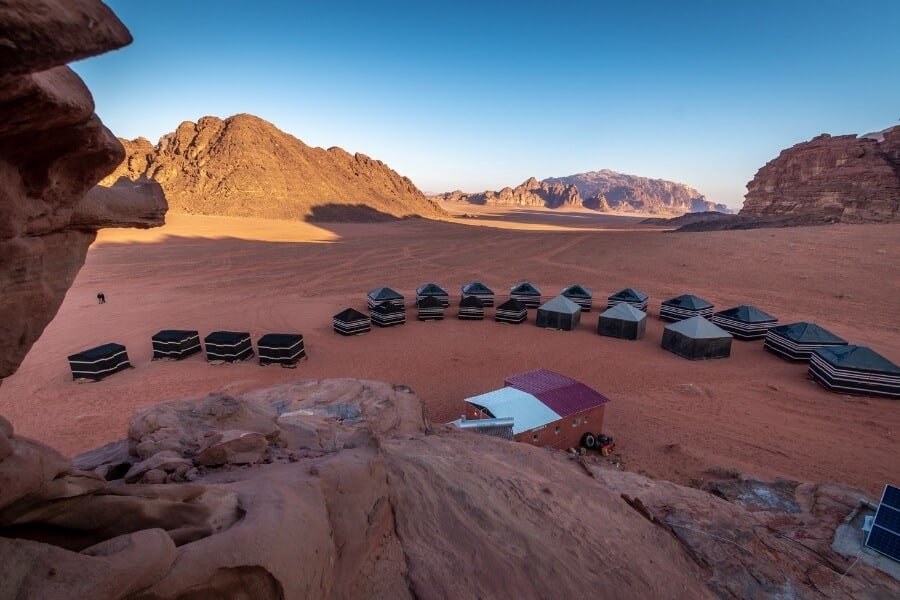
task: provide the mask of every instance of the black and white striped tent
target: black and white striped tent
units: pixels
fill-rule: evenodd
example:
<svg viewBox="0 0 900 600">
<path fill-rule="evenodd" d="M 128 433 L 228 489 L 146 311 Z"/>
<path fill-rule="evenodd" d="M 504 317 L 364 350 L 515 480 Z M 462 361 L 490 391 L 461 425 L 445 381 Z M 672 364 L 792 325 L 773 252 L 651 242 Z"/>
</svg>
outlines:
<svg viewBox="0 0 900 600">
<path fill-rule="evenodd" d="M 162 330 L 152 336 L 153 360 L 180 360 L 192 355 L 201 351 L 201 345 L 198 331 L 190 330 Z"/>
<path fill-rule="evenodd" d="M 592 292 L 587 288 L 579 284 L 573 284 L 562 290 L 561 295 L 580 305 L 582 310 L 586 312 L 591 310 L 592 304 Z"/>
<path fill-rule="evenodd" d="M 426 296 L 417 301 L 418 318 L 420 321 L 433 320 L 442 320 L 444 317 L 444 303 L 438 296 Z"/>
<path fill-rule="evenodd" d="M 384 302 L 371 309 L 371 317 L 372 323 L 380 327 L 389 327 L 405 324 L 405 312 L 402 305 L 389 302 Z"/>
<path fill-rule="evenodd" d="M 447 307 L 449 304 L 449 297 L 446 290 L 434 283 L 428 283 L 416 289 L 416 300 L 418 302 L 427 297 L 434 297 L 441 301 L 443 307 Z"/>
<path fill-rule="evenodd" d="M 473 296 L 477 297 L 481 300 L 484 307 L 494 307 L 494 292 L 480 281 L 475 281 L 461 287 L 462 298 Z"/>
<path fill-rule="evenodd" d="M 545 328 L 569 331 L 575 329 L 580 322 L 581 306 L 561 295 L 560 295 L 543 304 L 538 308 L 536 318 L 536 325 Z"/>
<path fill-rule="evenodd" d="M 370 331 L 371 327 L 371 322 L 370 317 L 361 312 L 352 308 L 348 308 L 333 316 L 333 328 L 336 333 L 347 336 L 359 335 Z"/>
<path fill-rule="evenodd" d="M 662 302 L 659 315 L 661 319 L 672 321 L 677 321 L 697 316 L 707 317 L 711 317 L 713 310 L 713 304 L 704 299 L 694 295 L 686 294 Z"/>
<path fill-rule="evenodd" d="M 641 311 L 646 312 L 648 307 L 649 297 L 647 294 L 632 288 L 626 288 L 608 297 L 607 307 L 610 308 L 619 303 L 626 303 Z"/>
<path fill-rule="evenodd" d="M 812 354 L 809 366 L 809 375 L 831 391 L 853 394 L 875 395 L 900 399 L 900 367 L 867 347 L 856 345 L 844 345 L 816 349 Z"/>
<path fill-rule="evenodd" d="M 784 359 L 795 362 L 808 362 L 813 351 L 819 348 L 839 346 L 846 346 L 848 342 L 816 324 L 809 322 L 799 322 L 772 327 L 767 331 L 765 340 L 764 348 Z"/>
<path fill-rule="evenodd" d="M 517 324 L 524 323 L 527 319 L 527 308 L 523 303 L 518 300 L 512 298 L 498 305 L 495 311 L 495 320 L 502 323 Z"/>
<path fill-rule="evenodd" d="M 404 297 L 399 293 L 388 287 L 380 287 L 367 293 L 367 305 L 370 310 L 378 306 L 388 302 L 398 306 L 402 309 L 404 309 Z"/>
<path fill-rule="evenodd" d="M 484 308 L 482 300 L 476 296 L 468 296 L 461 299 L 459 306 L 458 318 L 462 320 L 482 320 L 484 316 Z"/>
<path fill-rule="evenodd" d="M 68 356 L 68 360 L 74 380 L 87 379 L 98 381 L 115 373 L 131 367 L 125 346 L 115 343 L 108 343 Z"/>
<path fill-rule="evenodd" d="M 535 308 L 541 306 L 541 290 L 536 286 L 528 282 L 522 282 L 510 288 L 510 297 L 518 300 L 522 302 L 529 308 Z"/>
<path fill-rule="evenodd" d="M 206 336 L 204 340 L 208 362 L 236 362 L 251 358 L 254 354 L 250 334 L 246 332 L 220 331 L 215 331 Z"/>
<path fill-rule="evenodd" d="M 262 336 L 257 343 L 259 361 L 260 365 L 279 364 L 283 367 L 291 367 L 296 366 L 297 362 L 306 357 L 304 342 L 302 334 L 270 333 Z"/>
<path fill-rule="evenodd" d="M 599 317 L 597 330 L 600 335 L 624 339 L 637 340 L 644 336 L 646 325 L 646 313 L 635 308 L 630 303 L 621 302 L 605 310 Z"/>
<path fill-rule="evenodd" d="M 701 360 L 721 358 L 726 358 L 730 356 L 732 337 L 729 333 L 699 315 L 667 325 L 664 330 L 661 345 L 664 349 L 691 360 Z"/>
<path fill-rule="evenodd" d="M 732 334 L 735 338 L 743 340 L 753 340 L 765 338 L 767 330 L 777 324 L 777 318 L 751 305 L 741 305 L 722 311 L 716 312 L 710 320 L 714 323 Z"/>
</svg>

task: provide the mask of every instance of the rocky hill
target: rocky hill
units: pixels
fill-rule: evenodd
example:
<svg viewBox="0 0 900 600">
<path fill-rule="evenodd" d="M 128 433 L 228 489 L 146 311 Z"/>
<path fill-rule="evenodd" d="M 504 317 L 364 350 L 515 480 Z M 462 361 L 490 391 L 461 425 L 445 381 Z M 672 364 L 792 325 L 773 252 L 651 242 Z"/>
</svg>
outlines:
<svg viewBox="0 0 900 600">
<path fill-rule="evenodd" d="M 210 215 L 329 221 L 371 221 L 413 216 L 438 217 L 444 213 L 434 202 L 426 198 L 408 178 L 401 176 L 380 161 L 358 153 L 352 155 L 336 146 L 326 150 L 309 146 L 259 117 L 241 114 L 224 119 L 204 117 L 195 122 L 184 122 L 173 132 L 162 137 L 156 145 L 143 138 L 122 141 L 127 153 L 125 160 L 101 185 L 112 185 L 123 177 L 133 181 L 152 180 L 161 184 L 173 212 Z"/>
<path fill-rule="evenodd" d="M 805 223 L 826 222 L 892 222 L 900 220 L 900 125 L 881 132 L 858 137 L 854 135 L 832 136 L 825 134 L 782 151 L 777 157 L 762 167 L 747 185 L 748 190 L 740 215 L 751 217 L 782 217 L 801 218 Z"/>
<path fill-rule="evenodd" d="M 547 184 L 532 177 L 515 188 L 506 187 L 498 191 L 487 191 L 479 193 L 468 194 L 460 191 L 449 192 L 435 197 L 441 201 L 460 202 L 481 205 L 489 204 L 494 205 L 513 205 L 517 206 L 553 208 L 582 206 L 582 200 L 574 186 L 559 184 Z"/>
</svg>

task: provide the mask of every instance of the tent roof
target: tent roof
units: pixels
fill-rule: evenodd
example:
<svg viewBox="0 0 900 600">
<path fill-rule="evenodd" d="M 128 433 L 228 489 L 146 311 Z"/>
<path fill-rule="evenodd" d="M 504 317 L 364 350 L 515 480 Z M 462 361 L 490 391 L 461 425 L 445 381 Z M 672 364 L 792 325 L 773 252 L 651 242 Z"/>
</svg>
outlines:
<svg viewBox="0 0 900 600">
<path fill-rule="evenodd" d="M 447 295 L 447 291 L 440 286 L 434 283 L 428 283 L 416 289 L 416 293 L 419 295 L 430 295 L 434 296 Z"/>
<path fill-rule="evenodd" d="M 589 289 L 585 287 L 580 284 L 574 284 L 565 288 L 561 293 L 562 295 L 588 299 L 592 298 L 592 293 Z"/>
<path fill-rule="evenodd" d="M 526 281 L 517 284 L 510 289 L 511 293 L 521 294 L 528 295 L 535 295 L 539 296 L 541 292 L 539 288 L 531 283 Z"/>
<path fill-rule="evenodd" d="M 205 337 L 205 341 L 214 343 L 219 342 L 237 342 L 245 338 L 249 338 L 250 337 L 248 332 L 220 331 L 213 331 Z"/>
<path fill-rule="evenodd" d="M 388 287 L 380 287 L 369 292 L 367 296 L 373 300 L 403 300 L 403 296 L 394 290 Z"/>
<path fill-rule="evenodd" d="M 497 310 L 516 311 L 526 310 L 526 305 L 520 301 L 511 297 L 510 299 L 502 303 L 496 307 Z"/>
<path fill-rule="evenodd" d="M 493 294 L 493 291 L 480 281 L 474 281 L 466 285 L 462 286 L 461 291 L 465 293 L 472 294 Z"/>
<path fill-rule="evenodd" d="M 625 288 L 609 297 L 610 300 L 621 300 L 631 302 L 642 302 L 648 298 L 647 294 L 632 288 Z"/>
<path fill-rule="evenodd" d="M 702 298 L 691 294 L 685 294 L 665 301 L 662 304 L 675 306 L 687 309 L 698 310 L 712 308 L 713 304 Z"/>
<path fill-rule="evenodd" d="M 798 322 L 794 323 L 781 325 L 771 328 L 770 331 L 787 338 L 798 343 L 819 343 L 846 344 L 847 341 L 835 335 L 829 331 L 814 323 L 808 322 Z"/>
<path fill-rule="evenodd" d="M 497 418 L 511 417 L 514 419 L 513 434 L 518 434 L 558 420 L 562 417 L 533 395 L 511 387 L 505 387 L 494 391 L 465 399 L 465 402 L 485 408 Z"/>
<path fill-rule="evenodd" d="M 677 332 L 694 339 L 732 338 L 732 335 L 706 319 L 700 316 L 695 316 L 666 326 L 665 329 Z"/>
<path fill-rule="evenodd" d="M 257 343 L 259 345 L 265 345 L 278 346 L 283 345 L 290 346 L 303 339 L 302 334 L 280 333 L 269 333 L 260 337 Z"/>
<path fill-rule="evenodd" d="M 161 330 L 152 336 L 152 339 L 161 341 L 164 340 L 171 340 L 178 341 L 198 335 L 198 331 L 192 330 Z"/>
<path fill-rule="evenodd" d="M 716 315 L 747 323 L 757 323 L 777 321 L 776 317 L 751 305 L 742 305 L 717 312 Z"/>
<path fill-rule="evenodd" d="M 426 296 L 417 303 L 419 308 L 443 308 L 443 302 L 438 297 L 431 295 L 433 296 Z"/>
<path fill-rule="evenodd" d="M 471 308 L 483 308 L 483 301 L 476 296 L 467 296 L 462 298 L 459 305 L 462 307 Z"/>
<path fill-rule="evenodd" d="M 539 310 L 570 314 L 581 313 L 581 306 L 564 296 L 560 295 L 542 304 L 539 308 Z"/>
<path fill-rule="evenodd" d="M 360 320 L 368 319 L 368 316 L 363 313 L 352 308 L 348 308 L 334 315 L 333 319 L 345 322 L 359 321 Z"/>
<path fill-rule="evenodd" d="M 376 312 L 380 314 L 391 314 L 399 312 L 403 312 L 403 307 L 390 301 L 386 301 L 376 306 L 371 309 L 372 312 Z"/>
<path fill-rule="evenodd" d="M 856 369 L 870 371 L 892 375 L 900 376 L 900 368 L 894 363 L 865 346 L 852 345 L 817 348 L 814 352 L 830 364 L 843 369 Z"/>
<path fill-rule="evenodd" d="M 68 356 L 69 359 L 77 358 L 98 359 L 126 350 L 125 346 L 115 343 L 108 343 Z"/>
<path fill-rule="evenodd" d="M 599 317 L 637 322 L 645 319 L 647 315 L 645 312 L 635 308 L 631 305 L 623 302 L 615 305 L 602 313 Z"/>
<path fill-rule="evenodd" d="M 538 369 L 531 371 L 511 376 L 506 379 L 505 384 L 525 392 L 532 394 L 558 414 L 564 417 L 573 414 L 608 403 L 609 399 L 584 384 L 566 376 L 546 369 Z"/>
</svg>

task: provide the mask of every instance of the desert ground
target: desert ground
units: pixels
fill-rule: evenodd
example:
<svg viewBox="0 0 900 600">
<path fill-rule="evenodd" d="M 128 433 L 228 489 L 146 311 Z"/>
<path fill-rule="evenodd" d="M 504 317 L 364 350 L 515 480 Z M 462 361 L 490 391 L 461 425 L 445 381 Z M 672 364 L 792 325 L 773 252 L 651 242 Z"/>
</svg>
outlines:
<svg viewBox="0 0 900 600">
<path fill-rule="evenodd" d="M 17 430 L 72 455 L 122 437 L 133 410 L 160 402 L 218 391 L 234 393 L 296 379 L 348 376 L 409 384 L 423 400 L 433 422 L 456 419 L 465 397 L 500 387 L 508 374 L 544 366 L 580 379 L 610 397 L 604 430 L 617 440 L 616 461 L 624 468 L 685 483 L 706 477 L 708 468 L 736 469 L 749 476 L 838 481 L 875 493 L 900 472 L 900 402 L 830 393 L 806 378 L 806 365 L 790 364 L 763 350 L 761 342 L 734 342 L 731 359 L 690 362 L 659 348 L 663 325 L 657 317 L 660 300 L 683 293 L 696 293 L 715 303 L 717 310 L 749 302 L 777 315 L 782 323 L 811 319 L 854 343 L 867 344 L 894 362 L 900 362 L 900 226 L 839 226 L 680 234 L 640 225 L 639 219 L 586 213 L 465 207 L 475 217 L 445 221 L 408 220 L 375 224 L 317 224 L 171 214 L 164 229 L 102 231 L 60 310 L 15 375 L 0 388 L 0 412 L 14 423 Z M 548 299 L 573 282 L 592 288 L 597 304 L 622 287 L 637 287 L 652 296 L 646 337 L 638 342 L 597 336 L 597 310 L 584 314 L 577 332 L 539 330 L 532 320 L 518 327 L 494 323 L 491 308 L 483 322 L 458 322 L 454 310 L 460 285 L 478 278 L 502 297 L 511 285 L 526 278 L 540 286 Z M 256 361 L 210 366 L 201 353 L 181 362 L 151 362 L 150 335 L 166 328 L 247 330 L 256 338 L 267 332 L 303 332 L 310 358 L 294 370 L 259 366 Z M 365 309 L 365 292 L 380 285 L 392 286 L 407 296 L 408 324 L 347 339 L 332 332 L 331 316 L 347 306 Z M 111 340 L 127 345 L 134 368 L 97 383 L 73 383 L 65 357 L 70 354 Z M 451 290 L 451 306 L 443 322 L 417 322 L 412 304 L 416 287 L 431 280 Z M 98 306 L 95 294 L 103 290 L 109 303 Z"/>
</svg>

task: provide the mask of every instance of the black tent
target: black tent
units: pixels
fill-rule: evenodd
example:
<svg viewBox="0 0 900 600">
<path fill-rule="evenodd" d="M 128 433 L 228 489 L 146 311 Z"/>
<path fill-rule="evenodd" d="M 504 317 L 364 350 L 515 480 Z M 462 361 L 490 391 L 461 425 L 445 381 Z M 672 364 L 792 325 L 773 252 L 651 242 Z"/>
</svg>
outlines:
<svg viewBox="0 0 900 600">
<path fill-rule="evenodd" d="M 370 331 L 371 327 L 371 322 L 368 316 L 352 308 L 348 308 L 333 316 L 333 328 L 335 332 L 346 336 L 359 335 Z"/>
<path fill-rule="evenodd" d="M 484 316 L 484 309 L 482 300 L 476 296 L 468 296 L 461 299 L 459 306 L 458 318 L 462 320 L 482 320 Z"/>
<path fill-rule="evenodd" d="M 900 398 L 900 367 L 867 347 L 855 345 L 822 347 L 813 351 L 810 361 L 809 373 L 812 378 L 818 381 L 829 390 L 845 393 L 883 396 L 891 398 Z"/>
<path fill-rule="evenodd" d="M 529 308 L 535 308 L 540 306 L 541 302 L 541 292 L 539 288 L 529 282 L 521 282 L 511 288 L 509 297 L 520 301 Z"/>
<path fill-rule="evenodd" d="M 400 307 L 402 309 L 404 309 L 404 297 L 399 293 L 388 287 L 380 287 L 367 293 L 367 305 L 370 310 L 384 303 L 389 302 Z"/>
<path fill-rule="evenodd" d="M 299 334 L 270 333 L 262 336 L 257 343 L 259 361 L 260 365 L 279 364 L 283 367 L 294 367 L 299 360 L 306 357 L 303 335 Z"/>
<path fill-rule="evenodd" d="M 498 306 L 495 311 L 495 320 L 498 322 L 514 324 L 519 324 L 527 320 L 527 308 L 521 301 L 514 299 L 510 299 Z"/>
<path fill-rule="evenodd" d="M 162 330 L 153 335 L 151 339 L 153 352 L 153 360 L 165 359 L 170 360 L 180 360 L 192 355 L 201 351 L 201 345 L 198 331 L 190 330 Z"/>
<path fill-rule="evenodd" d="M 564 330 L 569 331 L 577 327 L 580 321 L 581 309 L 579 305 L 565 297 L 561 295 L 550 300 L 539 307 L 537 311 L 536 322 L 537 326 L 551 329 Z"/>
<path fill-rule="evenodd" d="M 431 320 L 442 320 L 444 316 L 444 305 L 442 300 L 436 296 L 427 296 L 417 301 L 418 315 L 418 319 L 422 321 Z"/>
<path fill-rule="evenodd" d="M 236 362 L 251 358 L 254 354 L 250 334 L 246 332 L 216 331 L 206 336 L 204 340 L 208 362 Z"/>
<path fill-rule="evenodd" d="M 384 302 L 371 309 L 371 319 L 373 324 L 380 327 L 389 327 L 405 324 L 405 312 L 402 305 L 389 302 Z"/>
<path fill-rule="evenodd" d="M 434 283 L 428 283 L 416 289 L 416 298 L 418 302 L 427 297 L 435 297 L 441 301 L 443 307 L 447 307 L 449 304 L 449 297 L 446 290 Z"/>
<path fill-rule="evenodd" d="M 784 359 L 795 362 L 808 362 L 813 351 L 818 348 L 847 345 L 847 341 L 814 323 L 808 322 L 799 322 L 772 327 L 767 331 L 764 348 Z"/>
<path fill-rule="evenodd" d="M 635 308 L 630 304 L 623 302 L 615 305 L 601 314 L 598 320 L 598 331 L 600 335 L 632 340 L 637 340 L 644 336 L 646 325 L 646 313 Z"/>
<path fill-rule="evenodd" d="M 647 294 L 632 288 L 626 288 L 608 297 L 607 307 L 610 308 L 619 303 L 626 303 L 641 311 L 646 312 L 648 307 L 649 297 Z"/>
<path fill-rule="evenodd" d="M 694 295 L 686 294 L 662 302 L 659 315 L 661 319 L 672 321 L 677 321 L 697 316 L 710 317 L 713 311 L 713 304 L 704 299 Z"/>
<path fill-rule="evenodd" d="M 115 373 L 131 367 L 125 346 L 115 343 L 108 343 L 68 356 L 68 360 L 74 379 L 89 379 L 98 381 Z"/>
<path fill-rule="evenodd" d="M 587 288 L 579 284 L 573 284 L 562 290 L 561 295 L 580 305 L 582 310 L 586 312 L 591 310 L 592 304 L 592 292 Z"/>
<path fill-rule="evenodd" d="M 700 360 L 730 357 L 732 335 L 700 316 L 696 316 L 676 322 L 665 327 L 661 344 L 663 348 L 690 360 Z"/>
<path fill-rule="evenodd" d="M 494 307 L 494 292 L 480 281 L 475 281 L 461 287 L 461 293 L 463 298 L 471 296 L 477 297 L 481 300 L 484 307 Z"/>
<path fill-rule="evenodd" d="M 777 318 L 751 305 L 741 305 L 722 311 L 716 312 L 710 320 L 714 323 L 732 334 L 735 338 L 745 340 L 753 340 L 765 338 L 767 330 L 777 324 Z"/>
</svg>

